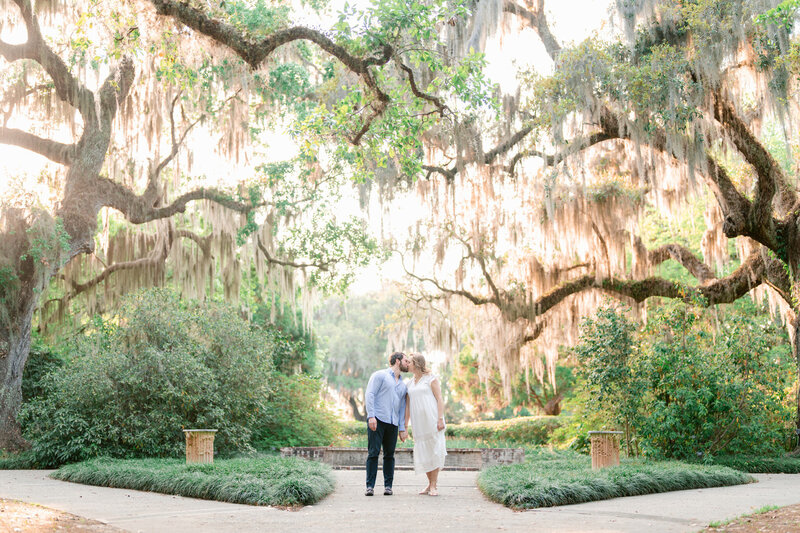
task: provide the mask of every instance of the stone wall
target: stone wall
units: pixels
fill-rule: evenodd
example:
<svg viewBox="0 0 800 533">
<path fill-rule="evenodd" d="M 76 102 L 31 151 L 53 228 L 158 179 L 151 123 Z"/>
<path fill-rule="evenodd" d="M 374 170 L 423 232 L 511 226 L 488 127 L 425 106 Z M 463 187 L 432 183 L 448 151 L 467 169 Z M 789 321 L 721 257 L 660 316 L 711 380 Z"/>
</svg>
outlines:
<svg viewBox="0 0 800 533">
<path fill-rule="evenodd" d="M 445 470 L 477 470 L 493 465 L 519 463 L 524 462 L 524 450 L 520 448 L 465 449 L 448 449 L 448 453 L 445 463 Z M 286 457 L 293 456 L 323 462 L 335 468 L 351 469 L 364 468 L 367 456 L 367 448 L 331 447 L 287 447 L 281 449 L 281 456 Z M 413 468 L 413 448 L 397 448 L 395 454 L 395 466 L 400 469 Z M 383 458 L 381 454 L 378 462 L 381 467 Z"/>
</svg>

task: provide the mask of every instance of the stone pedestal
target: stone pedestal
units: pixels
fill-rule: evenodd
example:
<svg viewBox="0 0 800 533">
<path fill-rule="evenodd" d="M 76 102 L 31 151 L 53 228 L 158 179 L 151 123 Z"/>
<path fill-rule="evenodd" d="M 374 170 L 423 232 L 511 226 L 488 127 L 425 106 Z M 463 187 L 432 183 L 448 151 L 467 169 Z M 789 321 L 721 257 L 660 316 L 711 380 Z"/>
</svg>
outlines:
<svg viewBox="0 0 800 533">
<path fill-rule="evenodd" d="M 619 437 L 624 432 L 618 431 L 588 431 L 591 443 L 591 455 L 592 469 L 595 470 L 611 466 L 616 466 L 620 464 L 619 453 Z"/>
<path fill-rule="evenodd" d="M 188 429 L 184 431 L 186 438 L 186 460 L 187 464 L 198 463 L 213 463 L 214 447 L 214 440 L 217 430 L 205 429 Z"/>
</svg>

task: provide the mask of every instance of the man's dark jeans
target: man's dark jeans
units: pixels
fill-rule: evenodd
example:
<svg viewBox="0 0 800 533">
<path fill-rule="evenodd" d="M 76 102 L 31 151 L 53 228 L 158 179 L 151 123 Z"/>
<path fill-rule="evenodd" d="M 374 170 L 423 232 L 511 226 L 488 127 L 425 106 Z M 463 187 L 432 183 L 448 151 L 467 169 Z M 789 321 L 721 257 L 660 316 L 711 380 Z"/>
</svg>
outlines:
<svg viewBox="0 0 800 533">
<path fill-rule="evenodd" d="M 395 461 L 394 455 L 398 436 L 398 426 L 388 424 L 376 419 L 377 421 L 377 427 L 375 431 L 368 428 L 368 457 L 366 463 L 366 486 L 369 488 L 374 488 L 377 475 L 378 459 L 382 446 L 383 448 L 383 465 L 384 487 L 391 488 L 393 481 Z"/>
</svg>

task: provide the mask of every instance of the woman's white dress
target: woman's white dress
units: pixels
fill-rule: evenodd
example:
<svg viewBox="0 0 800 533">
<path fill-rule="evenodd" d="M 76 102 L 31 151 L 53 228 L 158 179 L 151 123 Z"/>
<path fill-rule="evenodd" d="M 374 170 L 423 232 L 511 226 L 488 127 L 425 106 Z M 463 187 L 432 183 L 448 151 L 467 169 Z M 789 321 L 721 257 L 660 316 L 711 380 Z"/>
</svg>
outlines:
<svg viewBox="0 0 800 533">
<path fill-rule="evenodd" d="M 431 373 L 423 375 L 417 383 L 411 378 L 407 385 L 409 399 L 410 423 L 414 444 L 414 465 L 416 473 L 425 473 L 444 466 L 446 454 L 445 431 L 437 429 L 438 415 L 437 402 L 431 388 L 431 383 L 438 378 Z"/>
</svg>

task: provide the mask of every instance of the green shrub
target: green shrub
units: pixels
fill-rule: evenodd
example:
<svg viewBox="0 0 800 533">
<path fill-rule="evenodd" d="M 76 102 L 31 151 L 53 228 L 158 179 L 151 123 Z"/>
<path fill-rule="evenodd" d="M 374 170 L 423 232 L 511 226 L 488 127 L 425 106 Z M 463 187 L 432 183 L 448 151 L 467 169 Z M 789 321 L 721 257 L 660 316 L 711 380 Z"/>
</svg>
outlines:
<svg viewBox="0 0 800 533">
<path fill-rule="evenodd" d="M 23 405 L 20 415 L 26 437 L 34 443 L 32 451 L 38 465 L 51 466 L 103 455 L 118 457 L 179 456 L 184 448 L 183 428 L 210 427 L 218 430 L 215 447 L 223 453 L 249 448 L 252 425 L 265 413 L 272 376 L 270 369 L 270 345 L 230 308 L 217 304 L 185 304 L 169 291 L 155 290 L 130 295 L 115 318 L 99 324 L 98 331 L 79 341 L 71 363 L 42 379 L 43 394 Z"/>
<path fill-rule="evenodd" d="M 800 458 L 794 457 L 769 457 L 747 456 L 722 456 L 713 458 L 713 464 L 721 465 L 745 472 L 752 473 L 778 473 L 795 474 L 800 473 Z"/>
<path fill-rule="evenodd" d="M 367 423 L 363 421 L 346 421 L 340 423 L 341 436 L 346 437 L 355 437 L 359 436 L 366 435 L 367 431 Z"/>
<path fill-rule="evenodd" d="M 244 504 L 286 506 L 311 505 L 333 492 L 335 484 L 330 467 L 321 463 L 299 459 L 270 456 L 260 456 L 253 458 L 240 458 L 216 461 L 212 464 L 201 464 L 187 465 L 184 460 L 170 459 L 154 459 L 120 460 L 100 458 L 62 467 L 50 476 L 56 479 L 99 486 L 133 489 Z"/>
<path fill-rule="evenodd" d="M 559 416 L 535 416 L 531 417 L 524 417 L 495 421 L 474 422 L 447 426 L 446 435 L 451 437 L 489 441 L 499 441 L 521 445 L 533 446 L 547 443 L 553 431 L 563 423 L 564 419 Z"/>
<path fill-rule="evenodd" d="M 525 463 L 513 465 L 490 467 L 479 474 L 477 482 L 479 489 L 491 500 L 516 509 L 525 509 L 578 503 L 619 497 L 698 488 L 725 486 L 752 482 L 753 478 L 741 472 L 720 466 L 695 465 L 676 462 L 648 462 L 641 460 L 624 460 L 620 466 L 591 471 L 591 460 L 586 456 L 575 453 L 543 451 L 529 454 Z"/>
<path fill-rule="evenodd" d="M 321 380 L 304 375 L 285 376 L 281 374 L 274 374 L 266 410 L 254 428 L 253 443 L 256 448 L 264 450 L 282 446 L 326 446 L 331 444 L 340 432 L 340 424 L 335 417 L 320 401 Z"/>
<path fill-rule="evenodd" d="M 588 426 L 596 424 L 598 416 L 605 421 L 606 428 L 625 430 L 630 452 L 640 450 L 653 457 L 694 460 L 720 454 L 775 455 L 785 443 L 785 429 L 791 422 L 792 408 L 783 400 L 792 380 L 791 357 L 785 337 L 767 318 L 734 312 L 717 328 L 709 320 L 703 320 L 703 309 L 670 301 L 653 310 L 645 327 L 626 342 L 615 344 L 616 353 L 609 349 L 622 330 L 630 332 L 632 325 L 617 309 L 602 309 L 597 320 L 587 321 L 577 350 L 585 379 L 585 390 L 590 399 L 583 414 Z"/>
<path fill-rule="evenodd" d="M 65 357 L 56 350 L 46 344 L 38 335 L 34 334 L 32 337 L 32 343 L 28 359 L 23 370 L 22 389 L 23 402 L 29 401 L 34 398 L 42 396 L 45 392 L 43 385 L 46 374 L 59 371 L 66 363 Z"/>
</svg>

